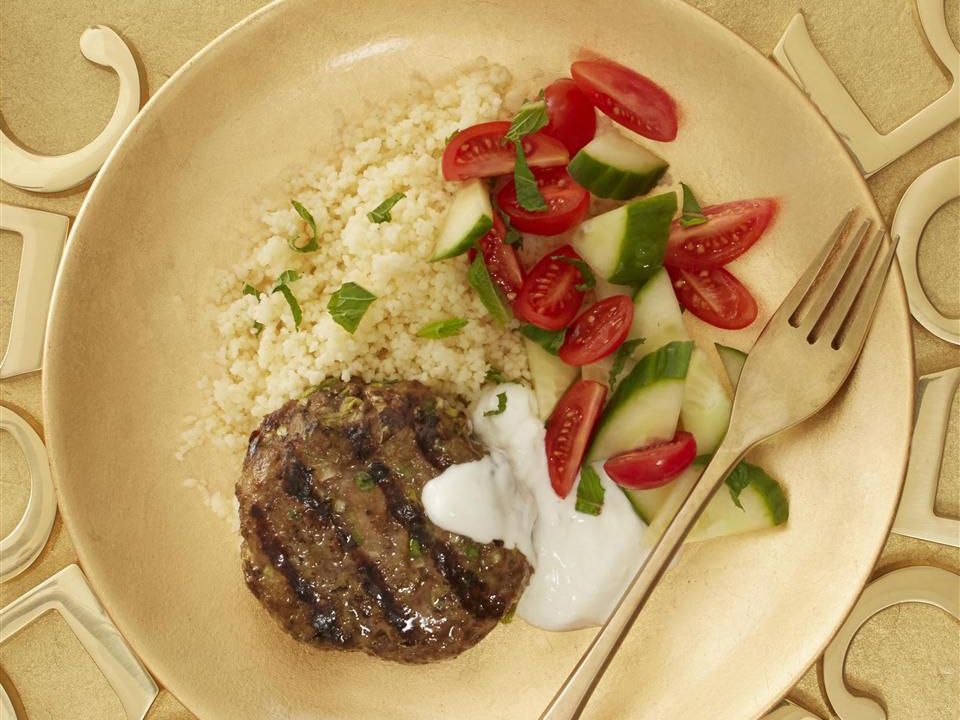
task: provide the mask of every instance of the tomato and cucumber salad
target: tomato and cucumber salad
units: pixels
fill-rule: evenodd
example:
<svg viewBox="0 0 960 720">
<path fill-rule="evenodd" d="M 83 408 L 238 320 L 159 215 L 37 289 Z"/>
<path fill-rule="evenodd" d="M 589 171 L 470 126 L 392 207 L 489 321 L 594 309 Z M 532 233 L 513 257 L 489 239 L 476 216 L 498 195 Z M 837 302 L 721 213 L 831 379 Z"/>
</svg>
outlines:
<svg viewBox="0 0 960 720">
<path fill-rule="evenodd" d="M 603 299 L 592 305 L 574 320 L 565 334 L 565 338 L 558 352 L 559 358 L 568 365 L 583 366 L 597 361 L 613 353 L 626 339 L 632 324 L 634 308 L 633 301 L 629 296 L 620 294 Z"/>
<path fill-rule="evenodd" d="M 447 144 L 442 157 L 442 169 L 444 180 L 466 180 L 472 178 L 495 177 L 508 174 L 513 171 L 516 153 L 515 144 L 504 139 L 511 123 L 506 121 L 496 121 L 476 125 L 456 133 Z M 523 138 L 523 148 L 527 162 L 532 167 L 544 167 L 565 166 L 569 160 L 569 153 L 562 142 L 544 133 L 534 133 Z"/>
<path fill-rule="evenodd" d="M 547 253 L 529 272 L 514 303 L 514 313 L 517 319 L 546 330 L 562 330 L 570 324 L 582 304 L 585 293 L 583 289 L 584 279 L 576 263 L 583 262 L 574 250 L 568 245 Z"/>
<path fill-rule="evenodd" d="M 543 128 L 543 133 L 559 140 L 564 144 L 572 157 L 595 137 L 596 129 L 596 114 L 590 99 L 577 85 L 572 79 L 560 78 L 546 87 L 544 91 L 544 97 L 549 123 Z"/>
<path fill-rule="evenodd" d="M 511 180 L 500 190 L 496 197 L 497 206 L 508 216 L 513 227 L 520 231 L 540 236 L 554 236 L 563 233 L 580 224 L 585 218 L 588 212 L 590 196 L 588 192 L 574 181 L 565 168 L 548 168 L 532 172 L 537 188 L 547 207 L 544 211 L 526 209 L 518 200 L 515 180 Z"/>
<path fill-rule="evenodd" d="M 672 440 L 655 442 L 645 447 L 623 453 L 607 460 L 604 464 L 604 469 L 615 482 L 623 487 L 638 489 L 651 489 L 667 484 L 693 463 L 697 453 L 695 439 L 689 432 L 679 431 Z"/>
<path fill-rule="evenodd" d="M 494 212 L 492 221 L 494 226 L 477 242 L 477 246 L 482 254 L 486 267 L 493 281 L 510 303 L 514 301 L 524 282 L 525 273 L 521 262 L 514 246 L 505 242 L 507 235 L 506 227 L 499 213 Z M 478 252 L 477 248 L 471 247 L 468 251 L 468 258 L 472 263 Z"/>
<path fill-rule="evenodd" d="M 729 331 L 747 328 L 758 316 L 758 304 L 749 290 L 727 267 L 762 239 L 778 215 L 778 202 L 772 198 L 728 200 L 702 207 L 690 187 L 683 185 L 682 197 L 671 187 L 658 186 L 669 167 L 669 145 L 682 131 L 676 102 L 667 90 L 643 74 L 604 57 L 574 61 L 568 77 L 557 78 L 520 107 L 512 119 L 481 123 L 458 131 L 448 141 L 441 160 L 442 177 L 458 185 L 432 260 L 449 261 L 466 252 L 473 285 L 479 260 L 489 278 L 480 298 L 499 323 L 513 315 L 513 328 L 524 335 L 539 403 L 553 408 L 546 420 L 545 447 L 551 485 L 560 498 L 569 495 L 588 459 L 626 492 L 638 513 L 649 515 L 660 489 L 693 472 L 699 444 L 708 455 L 724 436 L 729 410 L 728 392 L 705 353 L 691 343 L 680 308 L 704 323 Z M 758 479 L 757 487 L 770 489 L 770 483 Z"/>
<path fill-rule="evenodd" d="M 696 270 L 689 270 L 667 267 L 679 302 L 693 314 L 705 322 L 716 327 L 729 330 L 743 329 L 751 324 L 757 318 L 758 308 L 756 301 L 748 290 L 733 274 L 721 267 Z"/>
<path fill-rule="evenodd" d="M 663 263 L 669 267 L 696 270 L 721 267 L 731 262 L 748 250 L 761 237 L 776 215 L 778 203 L 770 197 L 724 203 L 706 207 L 700 210 L 707 222 L 684 227 L 677 219 L 672 226 Z"/>
<path fill-rule="evenodd" d="M 572 487 L 590 440 L 593 429 L 600 415 L 608 389 L 597 381 L 581 380 L 570 387 L 554 409 L 546 425 L 545 443 L 549 474 L 552 487 L 559 497 L 566 497 Z"/>
<path fill-rule="evenodd" d="M 571 74 L 574 82 L 590 99 L 598 109 L 619 124 L 643 136 L 657 141 L 668 142 L 676 138 L 678 130 L 678 115 L 675 101 L 665 90 L 648 78 L 633 70 L 607 59 L 597 59 L 574 62 L 571 67 Z"/>
</svg>

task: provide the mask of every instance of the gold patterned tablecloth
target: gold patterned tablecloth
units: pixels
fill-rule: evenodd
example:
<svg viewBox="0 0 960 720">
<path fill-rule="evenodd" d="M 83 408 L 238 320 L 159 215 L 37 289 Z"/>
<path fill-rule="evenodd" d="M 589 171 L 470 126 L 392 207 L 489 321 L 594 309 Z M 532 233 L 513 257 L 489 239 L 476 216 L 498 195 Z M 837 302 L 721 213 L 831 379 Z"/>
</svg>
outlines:
<svg viewBox="0 0 960 720">
<path fill-rule="evenodd" d="M 88 63 L 79 55 L 78 40 L 85 26 L 108 24 L 130 41 L 145 73 L 146 93 L 152 93 L 204 44 L 264 3 L 257 0 L 0 0 L 0 109 L 6 130 L 27 147 L 50 155 L 70 151 L 93 139 L 109 118 L 114 106 L 117 82 L 113 74 Z M 880 131 L 885 133 L 947 90 L 950 81 L 926 48 L 912 13 L 913 0 L 690 0 L 694 4 L 738 33 L 765 54 L 769 54 L 796 10 L 803 11 L 817 47 Z M 854 641 L 847 663 L 847 678 L 854 689 L 883 699 L 891 720 L 956 720 L 960 715 L 960 627 L 949 615 L 929 606 L 905 605 L 883 612 L 868 623 Z M 0 647 L 0 666 L 18 689 L 30 719 L 106 720 L 123 717 L 119 702 L 59 615 L 50 614 Z M 960 316 L 960 201 L 953 200 L 932 219 L 920 248 L 920 276 L 935 303 L 948 315 Z M 960 131 L 955 124 L 868 180 L 888 223 L 904 190 L 917 175 L 937 162 L 960 152 Z M 25 465 L 11 437 L 0 434 L 0 536 L 7 534 L 19 519 L 28 497 Z M 26 573 L 0 586 L 0 607 L 76 559 L 71 541 L 58 518 L 47 550 Z M 931 564 L 960 572 L 960 553 L 956 549 L 893 535 L 885 547 L 875 573 L 910 564 Z M 936 509 L 940 515 L 960 516 L 960 414 L 955 400 Z M 5 232 L 0 237 L 0 348 L 7 342 L 20 253 L 20 238 Z M 913 324 L 918 370 L 922 375 L 960 364 L 960 351 Z M 34 195 L 1 185 L 1 201 L 75 216 L 86 188 L 50 196 Z M 39 375 L 0 383 L 0 400 L 13 403 L 41 419 Z M 813 667 L 789 696 L 825 717 L 831 717 Z M 194 717 L 163 691 L 148 717 L 154 720 L 184 720 Z M 955 45 L 960 33 L 960 4 L 947 0 L 947 20 Z"/>
</svg>

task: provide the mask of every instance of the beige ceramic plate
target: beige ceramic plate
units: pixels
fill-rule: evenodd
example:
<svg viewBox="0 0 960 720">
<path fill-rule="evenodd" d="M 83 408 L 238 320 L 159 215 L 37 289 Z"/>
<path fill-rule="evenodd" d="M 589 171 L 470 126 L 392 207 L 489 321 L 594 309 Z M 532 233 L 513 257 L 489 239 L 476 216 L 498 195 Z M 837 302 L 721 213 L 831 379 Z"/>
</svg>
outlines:
<svg viewBox="0 0 960 720">
<path fill-rule="evenodd" d="M 764 58 L 721 26 L 681 3 L 666 0 L 455 3 L 437 0 L 405 6 L 383 0 L 355 3 L 289 1 L 255 15 L 213 44 L 164 86 L 129 131 L 99 176 L 77 221 L 61 270 L 47 340 L 44 392 L 48 442 L 64 515 L 84 567 L 110 613 L 159 680 L 202 718 L 537 718 L 590 639 L 590 630 L 556 635 L 513 622 L 455 661 L 427 667 L 402 667 L 355 654 L 325 654 L 297 644 L 280 631 L 242 584 L 236 537 L 180 484 L 185 475 L 225 479 L 237 474 L 240 458 L 207 453 L 182 466 L 174 460 L 181 418 L 201 402 L 193 385 L 214 342 L 199 306 L 214 269 L 226 266 L 239 250 L 232 228 L 248 200 L 275 184 L 279 172 L 329 141 L 337 109 L 350 118 L 399 91 L 414 71 L 438 78 L 481 54 L 519 70 L 562 74 L 581 45 L 605 53 L 648 74 L 673 92 L 684 112 L 679 139 L 665 150 L 676 178 L 685 178 L 712 200 L 776 194 L 784 203 L 776 228 L 738 264 L 768 315 L 849 206 L 876 211 L 869 193 L 836 138 L 799 91 Z M 908 315 L 898 276 L 888 286 L 873 334 L 848 391 L 817 419 L 767 445 L 757 456 L 790 489 L 791 517 L 787 531 L 715 541 L 689 550 L 654 597 L 590 704 L 589 718 L 753 719 L 787 690 L 817 656 L 853 603 L 885 539 L 900 491 L 911 423 L 913 378 Z M 726 343 L 748 347 L 762 321 L 749 331 L 723 336 Z"/>
</svg>

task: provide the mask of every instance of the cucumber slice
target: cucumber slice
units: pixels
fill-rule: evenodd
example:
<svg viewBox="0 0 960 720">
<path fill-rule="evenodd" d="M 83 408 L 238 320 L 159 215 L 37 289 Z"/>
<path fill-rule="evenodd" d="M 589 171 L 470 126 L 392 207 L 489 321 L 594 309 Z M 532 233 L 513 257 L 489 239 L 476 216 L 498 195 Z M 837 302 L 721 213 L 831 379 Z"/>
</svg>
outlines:
<svg viewBox="0 0 960 720">
<path fill-rule="evenodd" d="M 493 211 L 486 185 L 478 178 L 465 183 L 458 189 L 446 214 L 442 228 L 431 258 L 431 262 L 450 258 L 466 252 L 472 245 L 486 234 L 493 227 Z"/>
<path fill-rule="evenodd" d="M 588 460 L 605 459 L 624 451 L 644 446 L 656 440 L 670 439 L 674 437 L 683 399 L 683 389 L 692 350 L 692 342 L 674 342 L 655 352 L 645 355 L 619 384 L 609 401 L 600 421 L 588 454 Z"/>
<path fill-rule="evenodd" d="M 611 131 L 596 137 L 579 151 L 569 163 L 568 172 L 578 183 L 597 197 L 619 200 L 627 200 L 649 192 L 668 169 L 668 164 L 664 159 L 615 131 Z"/>
<path fill-rule="evenodd" d="M 531 375 L 538 404 L 540 418 L 546 420 L 562 395 L 578 376 L 579 372 L 578 368 L 568 365 L 561 360 L 547 351 L 537 343 L 525 337 L 524 342 L 526 348 Z"/>
<path fill-rule="evenodd" d="M 659 515 L 661 509 L 675 491 L 674 486 L 679 483 L 688 488 L 699 476 L 704 468 L 691 466 L 686 469 L 676 479 L 661 487 L 644 490 L 622 488 L 637 515 L 649 526 L 654 524 L 655 520 Z"/>
<path fill-rule="evenodd" d="M 692 434 L 696 441 L 698 455 L 714 453 L 720 444 L 727 430 L 732 406 L 732 401 L 720 378 L 711 365 L 707 354 L 698 348 L 694 348 L 687 375 L 680 417 L 681 427 Z"/>
<path fill-rule="evenodd" d="M 742 369 L 746 361 L 747 354 L 737 349 L 716 343 L 715 346 L 726 373 L 734 389 L 737 387 Z"/>
<path fill-rule="evenodd" d="M 644 342 L 634 355 L 648 354 L 673 341 L 686 341 L 690 339 L 683 323 L 681 311 L 666 270 L 661 269 L 643 285 L 634 297 L 634 312 L 632 325 L 626 340 L 643 338 Z M 613 356 L 609 356 L 582 368 L 582 378 L 608 384 L 609 374 L 614 362 Z M 597 294 L 601 299 L 616 294 L 630 293 L 629 286 L 615 285 L 597 279 Z M 628 359 L 624 367 L 624 376 L 635 366 L 636 360 Z"/>
<path fill-rule="evenodd" d="M 612 283 L 634 286 L 641 285 L 661 268 L 671 222 L 677 206 L 676 193 L 667 193 L 634 201 L 621 207 L 594 217 L 581 224 L 572 242 L 574 248 L 598 275 Z"/>
<path fill-rule="evenodd" d="M 789 515 L 789 505 L 788 500 L 780 485 L 759 467 L 742 461 L 727 480 L 727 487 L 721 488 L 708 505 L 686 540 L 692 542 L 706 540 L 716 537 L 736 534 L 774 527 L 786 522 Z"/>
<path fill-rule="evenodd" d="M 685 542 L 693 542 L 775 527 L 785 523 L 789 515 L 789 502 L 780 485 L 759 467 L 742 461 L 728 479 L 725 487 L 719 489 L 688 536 Z M 702 466 L 691 466 L 676 479 L 663 487 L 650 490 L 626 490 L 635 512 L 650 526 L 643 542 L 651 546 L 660 537 L 703 470 Z M 736 502 L 732 490 L 737 494 Z"/>
<path fill-rule="evenodd" d="M 678 341 L 682 342 L 690 339 L 683 322 L 682 314 L 669 276 L 666 270 L 661 268 L 639 289 L 634 299 L 634 315 L 629 337 L 645 337 L 644 349 L 648 352 L 652 352 L 672 342 Z"/>
</svg>

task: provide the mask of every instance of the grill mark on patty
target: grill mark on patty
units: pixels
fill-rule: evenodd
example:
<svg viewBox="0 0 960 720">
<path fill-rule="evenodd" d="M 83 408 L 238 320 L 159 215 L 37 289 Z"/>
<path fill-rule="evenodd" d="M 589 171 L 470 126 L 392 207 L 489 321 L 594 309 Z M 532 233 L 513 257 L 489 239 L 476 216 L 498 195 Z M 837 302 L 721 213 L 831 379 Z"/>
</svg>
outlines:
<svg viewBox="0 0 960 720">
<path fill-rule="evenodd" d="M 418 406 L 413 413 L 413 430 L 416 443 L 422 454 L 430 464 L 441 471 L 452 465 L 453 461 L 441 441 L 442 437 L 440 430 L 440 421 L 434 408 Z"/>
<path fill-rule="evenodd" d="M 359 546 L 355 538 L 334 508 L 330 499 L 320 499 L 315 495 L 312 469 L 303 464 L 292 447 L 288 447 L 285 454 L 283 475 L 284 491 L 301 502 L 306 510 L 305 516 L 333 529 L 344 555 L 352 560 L 361 579 L 361 587 L 383 612 L 384 617 L 409 644 L 414 644 L 418 627 L 413 621 L 414 612 L 397 600 L 379 568 Z"/>
<path fill-rule="evenodd" d="M 348 440 L 357 460 L 365 460 L 374 454 L 378 448 L 376 440 L 379 434 L 375 435 L 371 416 L 375 417 L 377 413 L 371 412 L 371 405 L 369 399 L 359 390 L 354 394 L 349 395 L 347 399 L 341 402 L 340 410 L 341 414 L 349 415 L 351 420 L 342 427 L 343 436 Z M 346 404 L 352 401 L 356 402 L 359 407 L 351 408 Z"/>
<path fill-rule="evenodd" d="M 256 456 L 262 431 L 258 428 L 251 432 L 248 442 L 248 448 L 246 453 L 244 462 L 245 464 L 250 461 Z"/>
<path fill-rule="evenodd" d="M 310 582 L 304 578 L 290 561 L 290 553 L 278 539 L 265 512 L 259 505 L 253 504 L 249 510 L 255 524 L 255 530 L 261 549 L 270 561 L 272 566 L 281 572 L 297 597 L 312 609 L 312 625 L 317 632 L 317 636 L 340 645 L 349 645 L 353 638 L 340 627 L 335 609 L 326 604 Z M 322 616 L 323 621 L 320 625 L 315 620 Z"/>
<path fill-rule="evenodd" d="M 369 471 L 384 495 L 390 515 L 405 528 L 411 539 L 415 539 L 426 552 L 441 575 L 456 594 L 463 608 L 478 618 L 500 618 L 506 610 L 504 599 L 490 592 L 474 572 L 462 566 L 453 548 L 430 533 L 424 514 L 415 504 L 408 500 L 386 466 L 380 462 L 373 462 Z"/>
</svg>

